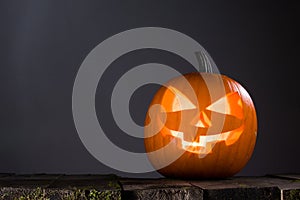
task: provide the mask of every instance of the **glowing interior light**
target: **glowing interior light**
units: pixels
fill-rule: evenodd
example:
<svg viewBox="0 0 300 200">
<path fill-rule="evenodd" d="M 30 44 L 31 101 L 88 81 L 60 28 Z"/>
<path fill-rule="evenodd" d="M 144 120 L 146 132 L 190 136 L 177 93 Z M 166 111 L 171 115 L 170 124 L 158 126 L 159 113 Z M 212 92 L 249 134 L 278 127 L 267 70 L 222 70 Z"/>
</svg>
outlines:
<svg viewBox="0 0 300 200">
<path fill-rule="evenodd" d="M 232 115 L 236 116 L 236 117 L 241 119 L 243 118 L 243 114 L 242 101 L 240 96 L 238 92 L 233 92 L 226 95 L 226 96 L 221 98 L 206 108 L 208 110 L 216 112 L 225 114 Z M 231 108 L 235 107 L 234 108 L 234 109 Z"/>
<path fill-rule="evenodd" d="M 244 129 L 244 125 L 243 125 L 238 128 L 232 131 L 224 132 L 228 134 L 227 139 L 226 137 L 225 144 L 227 145 L 231 145 L 237 141 L 243 132 L 245 128 Z"/>
<path fill-rule="evenodd" d="M 197 136 L 193 141 L 186 141 L 184 136 L 185 132 L 168 129 L 170 134 L 176 139 L 176 144 L 181 148 L 186 151 L 197 154 L 201 157 L 205 157 L 207 154 L 211 153 L 213 148 L 216 143 L 221 142 L 225 142 L 226 145 L 231 145 L 235 143 L 240 137 L 244 130 L 244 125 L 242 125 L 238 128 L 233 130 L 215 134 Z M 220 113 L 227 115 L 231 115 L 241 119 L 244 117 L 242 100 L 238 92 L 232 92 L 214 102 L 203 111 L 195 115 L 195 116 L 190 122 L 191 125 L 201 128 L 208 128 L 212 126 L 211 121 L 205 112 L 208 110 Z M 177 89 L 171 86 L 168 89 L 169 94 L 163 99 L 173 103 L 169 104 L 166 104 L 166 112 L 173 112 L 194 109 L 198 108 L 190 101 L 188 97 L 183 94 Z M 172 100 L 166 98 L 171 98 L 172 96 Z"/>
<path fill-rule="evenodd" d="M 175 95 L 175 97 L 172 104 L 172 111 L 174 112 L 179 111 L 192 109 L 196 109 L 196 106 L 183 94 L 177 89 L 171 86 L 169 88 Z"/>
<path fill-rule="evenodd" d="M 183 149 L 190 152 L 198 154 L 207 154 L 211 152 L 213 144 L 224 141 L 226 145 L 230 145 L 236 142 L 237 141 L 244 130 L 244 126 L 243 125 L 237 129 L 230 131 L 225 132 L 218 134 L 202 136 L 196 138 L 196 141 L 192 141 L 192 142 L 184 140 L 184 133 L 179 131 L 171 130 L 170 131 L 171 135 L 176 138 L 177 138 L 182 149 Z"/>
<path fill-rule="evenodd" d="M 201 120 L 197 117 L 198 120 L 197 120 L 196 124 L 194 124 L 196 127 L 200 127 L 205 128 L 206 127 L 203 122 L 202 120 Z"/>
<path fill-rule="evenodd" d="M 193 124 L 194 126 L 199 127 L 206 128 L 211 126 L 211 122 L 210 120 L 205 113 L 205 112 L 202 111 L 199 116 L 200 117 L 196 116 L 196 123 Z"/>
</svg>

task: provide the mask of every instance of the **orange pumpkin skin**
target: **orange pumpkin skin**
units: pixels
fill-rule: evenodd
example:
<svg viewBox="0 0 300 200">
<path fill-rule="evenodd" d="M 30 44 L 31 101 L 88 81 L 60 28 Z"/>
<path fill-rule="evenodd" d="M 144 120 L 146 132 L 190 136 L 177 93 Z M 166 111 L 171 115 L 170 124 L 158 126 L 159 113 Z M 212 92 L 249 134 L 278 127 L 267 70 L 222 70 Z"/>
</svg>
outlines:
<svg viewBox="0 0 300 200">
<path fill-rule="evenodd" d="M 256 112 L 252 101 L 249 95 L 246 91 L 240 84 L 224 75 L 220 75 L 207 73 L 191 73 L 172 79 L 159 89 L 153 98 L 148 110 L 145 121 L 145 137 L 144 142 L 146 152 L 151 163 L 157 171 L 166 177 L 181 178 L 191 178 L 195 179 L 204 178 L 223 178 L 232 176 L 240 171 L 246 164 L 250 158 L 253 152 L 256 140 L 257 124 Z M 181 155 L 177 159 L 163 167 L 160 164 L 173 154 Z M 191 102 L 185 105 L 176 103 L 178 98 L 187 99 Z M 162 151 L 158 154 L 154 155 L 150 153 L 163 148 L 168 144 L 170 148 Z M 150 112 L 151 107 L 156 104 L 160 105 L 162 109 Z M 194 91 L 195 96 L 191 96 L 189 87 Z M 165 122 L 161 126 L 162 116 L 164 116 Z M 179 104 L 183 110 L 177 109 Z M 203 142 L 202 138 L 208 141 L 207 143 Z M 208 135 L 218 135 L 217 139 L 213 136 Z M 155 129 L 159 131 L 154 135 Z M 214 94 L 211 96 L 212 88 Z M 220 132 L 214 133 L 217 129 Z M 191 107 L 191 105 L 196 105 L 196 107 Z M 188 88 L 187 83 L 191 84 Z M 173 135 L 174 132 L 179 134 Z M 197 124 L 198 117 L 200 119 Z"/>
</svg>

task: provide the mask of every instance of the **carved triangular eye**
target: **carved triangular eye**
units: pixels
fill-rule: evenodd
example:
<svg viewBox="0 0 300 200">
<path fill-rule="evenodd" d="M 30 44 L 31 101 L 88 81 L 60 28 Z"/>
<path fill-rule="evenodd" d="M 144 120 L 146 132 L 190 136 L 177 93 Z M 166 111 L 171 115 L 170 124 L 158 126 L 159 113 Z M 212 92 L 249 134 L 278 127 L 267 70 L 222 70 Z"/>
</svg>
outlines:
<svg viewBox="0 0 300 200">
<path fill-rule="evenodd" d="M 177 89 L 171 86 L 168 88 L 174 93 L 175 97 L 172 102 L 171 112 L 184 111 L 182 110 L 196 109 L 196 106 L 189 100 L 187 96 L 186 96 L 181 92 Z"/>
<path fill-rule="evenodd" d="M 242 99 L 241 98 L 238 92 L 232 92 L 221 98 L 206 108 L 208 110 L 224 114 L 232 115 L 238 118 L 242 119 L 243 117 Z"/>
</svg>

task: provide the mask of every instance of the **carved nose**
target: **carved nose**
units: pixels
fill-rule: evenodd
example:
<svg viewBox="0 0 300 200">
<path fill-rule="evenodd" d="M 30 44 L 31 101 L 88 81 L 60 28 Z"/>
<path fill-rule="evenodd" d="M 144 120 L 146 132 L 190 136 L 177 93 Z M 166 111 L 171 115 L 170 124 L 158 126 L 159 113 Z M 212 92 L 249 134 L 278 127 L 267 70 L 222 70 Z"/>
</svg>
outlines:
<svg viewBox="0 0 300 200">
<path fill-rule="evenodd" d="M 209 118 L 207 116 L 204 111 L 201 111 L 199 115 L 200 116 L 196 116 L 193 121 L 192 124 L 197 127 L 206 128 L 210 127 L 211 126 L 211 122 Z"/>
</svg>

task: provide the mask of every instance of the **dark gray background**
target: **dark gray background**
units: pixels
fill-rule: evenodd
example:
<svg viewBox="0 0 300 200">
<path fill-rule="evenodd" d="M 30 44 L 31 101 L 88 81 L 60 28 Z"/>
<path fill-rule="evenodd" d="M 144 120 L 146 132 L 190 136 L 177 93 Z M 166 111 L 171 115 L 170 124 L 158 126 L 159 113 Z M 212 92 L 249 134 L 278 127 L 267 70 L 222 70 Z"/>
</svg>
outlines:
<svg viewBox="0 0 300 200">
<path fill-rule="evenodd" d="M 133 28 L 151 26 L 170 28 L 184 33 L 198 41 L 212 56 L 221 72 L 240 82 L 249 92 L 256 106 L 259 125 L 256 147 L 252 157 L 247 166 L 237 175 L 261 175 L 273 173 L 300 173 L 299 122 L 300 107 L 297 69 L 299 64 L 299 45 L 296 41 L 296 29 L 299 23 L 296 19 L 296 14 L 299 10 L 295 3 L 268 1 L 257 3 L 253 0 L 249 3 L 238 1 L 123 1 L 63 1 L 0 1 L 0 8 L 0 168 L 0 172 L 29 173 L 114 173 L 124 176 L 153 177 L 159 175 L 154 172 L 146 174 L 128 174 L 116 171 L 101 164 L 89 154 L 79 139 L 72 119 L 72 87 L 77 72 L 83 60 L 94 47 L 107 38 L 122 31 Z M 104 124 L 111 140 L 122 148 L 143 153 L 143 141 L 124 135 L 112 122 L 111 114 L 108 108 L 111 89 L 120 76 L 135 65 L 150 62 L 160 62 L 186 72 L 194 70 L 185 61 L 170 53 L 156 50 L 140 50 L 123 56 L 114 62 L 106 72 L 98 88 L 96 99 L 97 113 L 105 113 L 105 117 L 98 120 Z M 142 124 L 147 105 L 158 86 L 150 85 L 141 88 L 133 95 L 130 106 L 133 118 L 137 123 Z"/>
</svg>

